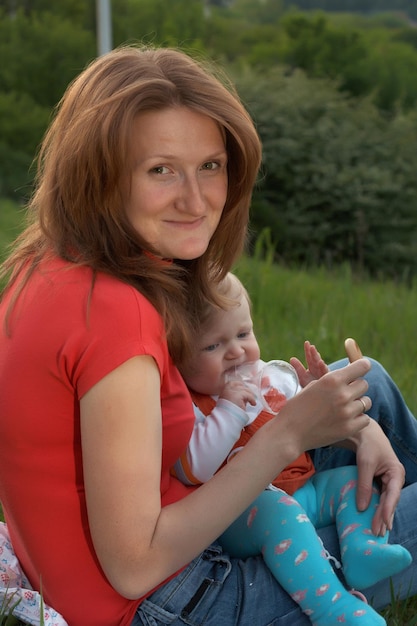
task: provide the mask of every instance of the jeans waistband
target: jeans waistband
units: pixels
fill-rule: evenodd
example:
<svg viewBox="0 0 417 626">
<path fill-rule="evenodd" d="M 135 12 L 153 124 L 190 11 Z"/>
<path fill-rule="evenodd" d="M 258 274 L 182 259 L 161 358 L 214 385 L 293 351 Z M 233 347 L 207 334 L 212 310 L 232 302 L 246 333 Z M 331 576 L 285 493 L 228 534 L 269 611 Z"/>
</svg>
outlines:
<svg viewBox="0 0 417 626">
<path fill-rule="evenodd" d="M 213 544 L 194 560 L 181 572 L 174 578 L 157 590 L 141 604 L 136 614 L 141 618 L 140 622 L 134 621 L 132 626 L 139 623 L 148 625 L 159 624 L 170 624 L 180 617 L 184 623 L 199 623 L 199 619 L 192 621 L 191 615 L 196 608 L 207 600 L 209 606 L 214 600 L 217 593 L 208 593 L 211 588 L 219 589 L 231 570 L 231 564 L 229 558 L 223 554 L 221 548 Z M 203 609 L 203 614 L 208 606 Z"/>
</svg>

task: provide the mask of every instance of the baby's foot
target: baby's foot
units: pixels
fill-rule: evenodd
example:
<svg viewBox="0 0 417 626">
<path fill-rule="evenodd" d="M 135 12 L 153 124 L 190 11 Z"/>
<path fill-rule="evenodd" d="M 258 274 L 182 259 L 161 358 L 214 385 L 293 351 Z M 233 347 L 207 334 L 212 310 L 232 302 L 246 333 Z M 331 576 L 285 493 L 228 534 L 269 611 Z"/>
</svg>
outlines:
<svg viewBox="0 0 417 626">
<path fill-rule="evenodd" d="M 324 610 L 320 609 L 315 611 L 307 610 L 303 611 L 309 616 L 313 626 L 337 626 L 341 624 L 345 626 L 387 626 L 385 619 L 366 603 L 345 590 L 343 593 L 337 593 L 332 599 L 331 605 Z"/>
<path fill-rule="evenodd" d="M 408 550 L 397 544 L 380 543 L 370 538 L 369 538 L 366 544 L 356 549 L 348 548 L 343 555 L 343 572 L 349 586 L 356 589 L 364 589 L 373 585 L 382 580 L 398 573 L 410 565 L 412 558 Z"/>
</svg>

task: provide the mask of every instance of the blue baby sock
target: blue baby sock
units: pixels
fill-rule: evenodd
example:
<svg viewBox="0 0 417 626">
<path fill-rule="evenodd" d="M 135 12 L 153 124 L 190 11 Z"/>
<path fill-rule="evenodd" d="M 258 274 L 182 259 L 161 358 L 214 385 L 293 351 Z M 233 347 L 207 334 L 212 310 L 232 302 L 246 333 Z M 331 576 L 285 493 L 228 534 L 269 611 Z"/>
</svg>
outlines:
<svg viewBox="0 0 417 626">
<path fill-rule="evenodd" d="M 369 507 L 364 512 L 359 512 L 356 507 L 356 478 L 352 477 L 342 487 L 336 511 L 336 524 L 339 538 L 344 575 L 347 583 L 355 589 L 364 589 L 405 569 L 412 561 L 411 553 L 399 544 L 388 544 L 388 532 L 383 536 L 375 536 L 371 529 L 372 519 L 379 501 L 378 491 L 374 489 Z"/>
</svg>

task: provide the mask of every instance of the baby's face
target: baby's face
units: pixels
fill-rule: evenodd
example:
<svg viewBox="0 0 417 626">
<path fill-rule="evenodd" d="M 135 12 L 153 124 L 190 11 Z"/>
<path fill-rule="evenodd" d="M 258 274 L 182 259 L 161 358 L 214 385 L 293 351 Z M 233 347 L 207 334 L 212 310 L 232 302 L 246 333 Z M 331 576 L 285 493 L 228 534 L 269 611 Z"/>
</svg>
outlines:
<svg viewBox="0 0 417 626">
<path fill-rule="evenodd" d="M 222 310 L 215 313 L 211 321 L 202 334 L 194 356 L 186 368 L 182 369 L 183 377 L 189 388 L 197 392 L 210 395 L 218 395 L 225 384 L 225 374 L 236 367 L 244 363 L 258 360 L 260 356 L 260 349 L 254 333 L 249 304 L 243 292 L 238 299 L 238 305 L 227 311 Z"/>
</svg>

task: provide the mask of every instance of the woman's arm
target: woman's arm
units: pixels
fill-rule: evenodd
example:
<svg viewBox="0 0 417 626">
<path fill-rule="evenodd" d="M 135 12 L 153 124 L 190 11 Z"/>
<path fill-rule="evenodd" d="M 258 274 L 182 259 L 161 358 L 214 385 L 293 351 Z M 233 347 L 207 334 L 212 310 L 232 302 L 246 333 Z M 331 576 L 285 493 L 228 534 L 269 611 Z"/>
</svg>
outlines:
<svg viewBox="0 0 417 626">
<path fill-rule="evenodd" d="M 90 530 L 98 558 L 109 581 L 121 594 L 129 598 L 140 597 L 190 561 L 222 533 L 284 467 L 306 450 L 351 437 L 370 423 L 368 417 L 358 413 L 358 398 L 366 391 L 367 383 L 361 377 L 369 370 L 369 362 L 363 359 L 345 368 L 327 374 L 289 401 L 278 416 L 263 426 L 239 454 L 210 480 L 182 500 L 165 507 L 161 507 L 160 490 L 162 439 L 159 371 L 152 357 L 142 356 L 130 359 L 96 384 L 81 400 L 81 428 L 86 496 Z"/>
<path fill-rule="evenodd" d="M 357 503 L 359 511 L 368 508 L 372 492 L 372 488 L 375 478 L 379 479 L 381 490 L 380 502 L 373 519 L 372 530 L 376 535 L 385 534 L 387 528 L 391 530 L 394 513 L 397 506 L 405 479 L 405 473 L 404 468 L 394 452 L 388 439 L 377 422 L 372 419 L 368 427 L 362 430 L 349 440 L 342 441 L 335 445 L 353 450 L 356 454 L 356 460 L 358 468 Z M 296 368 L 303 385 L 307 384 L 316 378 L 320 377 L 328 368 L 315 347 L 306 341 L 304 346 L 307 365 L 307 370 L 297 358 L 292 359 L 292 363 Z M 362 353 L 356 341 L 349 337 L 345 342 L 345 347 L 350 363 L 362 358 Z M 367 402 L 371 402 L 368 397 Z"/>
</svg>

